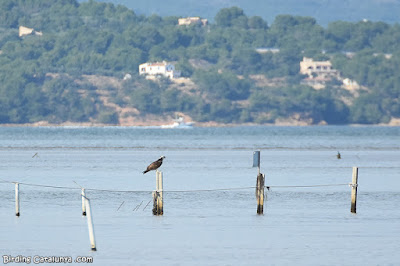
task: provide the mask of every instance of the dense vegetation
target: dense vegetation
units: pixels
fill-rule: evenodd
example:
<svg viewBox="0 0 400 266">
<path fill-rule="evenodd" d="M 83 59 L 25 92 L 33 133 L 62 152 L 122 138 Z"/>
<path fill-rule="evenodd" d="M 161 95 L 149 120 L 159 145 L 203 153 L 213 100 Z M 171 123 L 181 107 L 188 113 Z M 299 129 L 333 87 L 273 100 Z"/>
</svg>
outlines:
<svg viewBox="0 0 400 266">
<path fill-rule="evenodd" d="M 89 75 L 117 77 L 123 85 L 101 88 L 110 92 L 112 102 L 119 106 L 136 108 L 142 117 L 147 114 L 162 115 L 183 112 L 200 121 L 273 123 L 276 119 L 296 116 L 317 123 L 324 121 L 330 124 L 359 123 L 369 124 L 387 122 L 393 117 L 400 117 L 400 24 L 391 25 L 380 22 L 333 22 L 323 29 L 313 18 L 284 15 L 278 16 L 270 26 L 259 16 L 246 16 L 242 9 L 236 7 L 221 9 L 216 16 L 213 23 L 208 25 L 177 26 L 177 17 L 144 16 L 137 15 L 126 7 L 92 1 L 79 3 L 74 0 L 2 0 L 0 6 L 0 123 L 29 123 L 44 120 L 56 123 L 67 121 L 81 122 L 94 121 L 109 123 L 118 123 L 118 113 L 98 98 L 98 86 L 82 77 Z M 315 90 L 299 83 L 304 77 L 299 74 L 299 62 L 304 56 L 320 59 L 330 59 L 342 75 L 353 79 L 366 88 L 354 96 L 342 89 L 334 79 L 322 90 Z M 195 84 L 194 88 L 184 89 L 167 79 L 149 81 L 138 75 L 138 65 L 144 61 L 174 61 L 184 77 L 190 78 Z M 18 28 L 21 24 L 42 32 L 43 36 L 33 35 L 18 37 Z M 268 80 L 280 80 L 266 85 L 259 85 L 253 75 L 262 75 Z M 278 53 L 260 53 L 255 50 L 260 47 L 280 48 Z M 133 78 L 122 82 L 122 77 L 129 72 Z M 355 53 L 351 58 L 344 56 L 344 51 Z"/>
</svg>

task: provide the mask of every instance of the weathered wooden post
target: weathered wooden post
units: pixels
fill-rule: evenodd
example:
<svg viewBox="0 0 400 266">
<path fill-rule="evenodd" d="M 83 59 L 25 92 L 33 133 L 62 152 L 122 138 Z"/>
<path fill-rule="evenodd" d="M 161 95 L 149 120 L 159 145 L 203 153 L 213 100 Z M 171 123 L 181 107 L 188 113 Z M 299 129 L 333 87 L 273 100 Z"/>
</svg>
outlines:
<svg viewBox="0 0 400 266">
<path fill-rule="evenodd" d="M 153 191 L 152 194 L 153 202 L 153 206 L 152 211 L 153 215 L 158 215 L 157 202 L 158 195 L 157 191 Z"/>
<path fill-rule="evenodd" d="M 158 204 L 158 213 L 159 215 L 163 215 L 163 176 L 162 172 L 158 172 L 159 177 L 158 180 L 158 191 L 159 195 L 158 200 L 157 206 Z"/>
<path fill-rule="evenodd" d="M 351 185 L 352 189 L 351 196 L 351 213 L 356 213 L 357 192 L 358 182 L 358 167 L 353 167 L 352 179 L 352 183 Z"/>
<path fill-rule="evenodd" d="M 20 211 L 19 194 L 19 183 L 17 182 L 15 182 L 15 206 L 16 216 L 19 217 L 20 215 Z"/>
<path fill-rule="evenodd" d="M 163 180 L 162 182 L 163 177 L 162 176 L 162 172 L 159 172 L 157 169 L 156 174 L 156 190 L 152 192 L 153 200 L 153 210 L 152 208 L 153 215 L 163 215 Z"/>
<path fill-rule="evenodd" d="M 253 167 L 258 167 L 258 172 L 256 185 L 256 189 L 255 193 L 257 202 L 257 214 L 263 214 L 264 196 L 265 179 L 265 175 L 261 173 L 260 168 L 260 151 L 254 151 L 253 154 Z"/>
<path fill-rule="evenodd" d="M 159 178 L 158 174 L 158 170 L 156 170 L 156 191 L 155 189 L 152 193 L 153 202 L 153 206 L 152 211 L 153 215 L 157 215 L 158 213 L 157 205 L 158 193 L 157 194 L 158 186 L 158 178 Z"/>
<path fill-rule="evenodd" d="M 259 173 L 257 177 L 257 186 L 256 190 L 257 208 L 257 214 L 263 214 L 264 196 L 265 174 Z"/>
<path fill-rule="evenodd" d="M 85 195 L 85 189 L 83 188 L 81 188 L 82 205 L 82 216 L 86 216 L 86 210 Z"/>
<path fill-rule="evenodd" d="M 89 237 L 91 245 L 91 250 L 93 251 L 97 251 L 96 246 L 94 233 L 93 222 L 91 212 L 90 200 L 86 197 L 83 198 L 85 199 L 86 211 L 87 221 L 88 225 Z"/>
</svg>

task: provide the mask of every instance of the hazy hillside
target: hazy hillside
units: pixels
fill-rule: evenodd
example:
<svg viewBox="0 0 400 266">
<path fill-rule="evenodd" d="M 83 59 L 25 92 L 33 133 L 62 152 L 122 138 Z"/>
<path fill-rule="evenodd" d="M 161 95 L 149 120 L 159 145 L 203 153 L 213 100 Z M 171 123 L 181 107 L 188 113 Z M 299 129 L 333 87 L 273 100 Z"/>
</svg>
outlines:
<svg viewBox="0 0 400 266">
<path fill-rule="evenodd" d="M 324 26 L 330 22 L 339 20 L 352 21 L 358 21 L 365 19 L 376 21 L 383 21 L 389 23 L 396 23 L 400 22 L 400 0 L 300 0 L 205 0 L 201 1 L 189 0 L 177 0 L 173 1 L 151 0 L 144 1 L 134 0 L 101 0 L 104 2 L 111 2 L 117 4 L 121 4 L 132 9 L 137 13 L 146 15 L 157 14 L 163 16 L 189 16 L 198 15 L 212 20 L 220 9 L 226 7 L 237 6 L 243 9 L 247 15 L 255 15 L 263 17 L 270 25 L 276 16 L 282 14 L 309 16 L 316 18 L 317 22 Z"/>
<path fill-rule="evenodd" d="M 42 123 L 99 123 L 124 125 L 147 124 L 172 117 L 177 113 L 190 117 L 197 122 L 212 123 L 256 123 L 345 124 L 349 123 L 368 124 L 387 123 L 400 120 L 400 25 L 369 21 L 353 22 L 336 21 L 323 28 L 313 17 L 279 15 L 269 24 L 259 16 L 248 15 L 239 7 L 221 8 L 209 24 L 178 25 L 178 16 L 141 15 L 121 5 L 92 1 L 79 3 L 75 0 L 1 0 L 0 5 L 0 124 Z M 163 62 L 173 63 L 183 76 L 179 79 L 159 78 L 147 79 L 139 73 L 139 65 L 145 62 Z M 307 63 L 306 67 L 301 71 L 300 62 Z M 310 58 L 320 62 L 316 66 Z"/>
</svg>

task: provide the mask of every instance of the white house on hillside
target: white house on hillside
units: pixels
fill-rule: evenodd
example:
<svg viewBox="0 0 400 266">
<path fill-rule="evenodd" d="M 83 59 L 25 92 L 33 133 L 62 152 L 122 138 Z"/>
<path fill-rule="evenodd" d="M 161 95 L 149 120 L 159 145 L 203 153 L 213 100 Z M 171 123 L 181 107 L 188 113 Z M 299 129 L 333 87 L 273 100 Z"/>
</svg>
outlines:
<svg viewBox="0 0 400 266">
<path fill-rule="evenodd" d="M 42 32 L 34 30 L 33 28 L 29 28 L 24 26 L 19 26 L 19 37 L 24 37 L 22 36 L 30 35 L 32 34 L 41 36 L 43 35 Z"/>
<path fill-rule="evenodd" d="M 178 25 L 182 26 L 183 25 L 189 25 L 200 24 L 204 26 L 208 24 L 208 20 L 207 19 L 203 19 L 199 17 L 188 17 L 184 18 L 179 18 L 178 21 Z"/>
<path fill-rule="evenodd" d="M 164 76 L 169 78 L 172 79 L 180 77 L 180 71 L 175 70 L 175 66 L 172 64 L 165 61 L 162 62 L 146 63 L 144 63 L 139 65 L 139 74 L 142 75 L 146 75 L 152 77 L 160 76 Z"/>
<path fill-rule="evenodd" d="M 307 75 L 311 78 L 312 78 L 314 73 L 319 76 L 329 77 L 327 76 L 334 76 L 338 74 L 337 70 L 333 69 L 332 65 L 330 61 L 315 61 L 311 58 L 304 57 L 302 62 L 301 60 L 300 65 L 300 73 L 306 75 Z"/>
</svg>

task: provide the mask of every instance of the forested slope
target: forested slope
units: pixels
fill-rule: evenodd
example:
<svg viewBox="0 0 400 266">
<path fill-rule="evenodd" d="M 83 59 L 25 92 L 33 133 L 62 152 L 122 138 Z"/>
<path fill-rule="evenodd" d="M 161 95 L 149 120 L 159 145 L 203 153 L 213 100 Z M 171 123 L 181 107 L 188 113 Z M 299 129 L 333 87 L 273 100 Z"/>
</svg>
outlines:
<svg viewBox="0 0 400 266">
<path fill-rule="evenodd" d="M 124 120 L 134 121 L 148 118 L 173 116 L 175 112 L 183 113 L 198 121 L 213 121 L 227 123 L 273 123 L 287 119 L 301 120 L 312 124 L 324 122 L 331 124 L 362 123 L 367 124 L 386 123 L 393 117 L 400 117 L 399 95 L 400 91 L 400 26 L 368 21 L 352 22 L 337 21 L 325 27 L 319 26 L 314 18 L 285 15 L 278 16 L 270 25 L 259 16 L 247 16 L 242 9 L 235 7 L 220 9 L 213 22 L 206 25 L 177 26 L 177 21 L 180 16 L 168 17 L 138 15 L 132 10 L 120 5 L 106 4 L 93 1 L 79 3 L 74 0 L 22 0 L 18 1 L 2 0 L 0 6 L 0 123 L 32 123 L 45 120 L 52 123 L 73 122 L 96 122 L 117 124 Z M 325 84 L 325 89 L 316 90 L 302 82 L 306 77 L 299 74 L 299 63 L 305 56 L 319 60 L 330 60 L 341 76 L 355 80 L 363 88 L 355 93 L 342 89 L 340 80 L 333 79 Z M 152 81 L 138 75 L 138 64 L 163 60 L 174 62 L 185 79 L 174 81 L 163 78 Z M 35 29 L 40 35 L 17 36 L 19 25 Z M 279 48 L 279 52 L 257 52 L 256 48 L 272 48 Z M 126 73 L 131 74 L 132 79 L 122 80 Z"/>
</svg>

